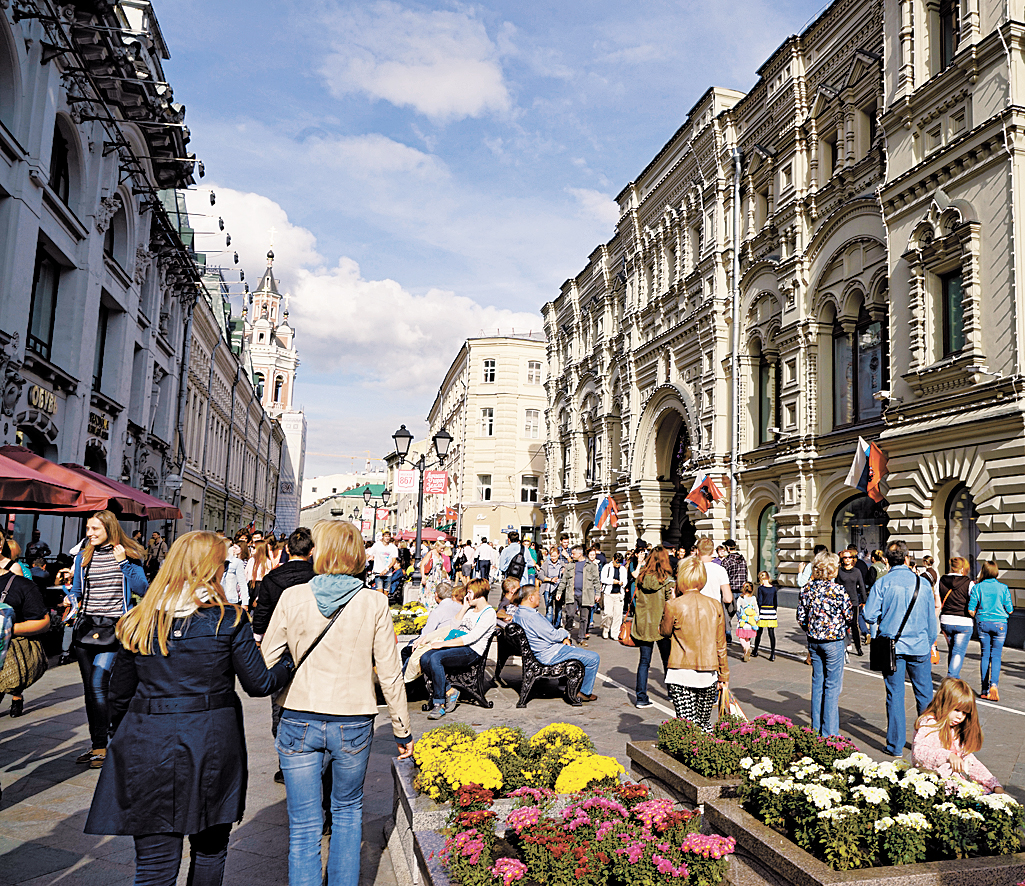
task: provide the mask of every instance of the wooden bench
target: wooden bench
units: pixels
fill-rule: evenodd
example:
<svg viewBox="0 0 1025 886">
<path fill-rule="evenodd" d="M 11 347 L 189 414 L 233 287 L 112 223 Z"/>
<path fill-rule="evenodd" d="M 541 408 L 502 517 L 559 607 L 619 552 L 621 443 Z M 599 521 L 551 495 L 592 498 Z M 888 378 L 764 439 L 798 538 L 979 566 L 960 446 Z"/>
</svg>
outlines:
<svg viewBox="0 0 1025 886">
<path fill-rule="evenodd" d="M 521 626 L 511 622 L 504 628 L 504 639 L 512 654 L 519 654 L 522 662 L 522 680 L 519 693 L 518 708 L 525 707 L 535 683 L 541 679 L 566 679 L 566 686 L 564 696 L 568 704 L 579 707 L 582 703 L 578 697 L 584 677 L 584 665 L 579 659 L 569 659 L 548 665 L 540 663 L 530 648 L 525 632 Z"/>
<path fill-rule="evenodd" d="M 445 671 L 450 685 L 460 691 L 460 702 L 469 700 L 484 708 L 491 709 L 495 704 L 485 698 L 490 682 L 486 675 L 489 650 L 495 638 L 494 631 L 489 639 L 482 656 L 473 664 Z M 431 711 L 434 706 L 433 698 L 434 694 L 429 675 L 424 670 L 423 677 L 428 693 L 428 700 L 422 707 L 422 711 Z"/>
</svg>

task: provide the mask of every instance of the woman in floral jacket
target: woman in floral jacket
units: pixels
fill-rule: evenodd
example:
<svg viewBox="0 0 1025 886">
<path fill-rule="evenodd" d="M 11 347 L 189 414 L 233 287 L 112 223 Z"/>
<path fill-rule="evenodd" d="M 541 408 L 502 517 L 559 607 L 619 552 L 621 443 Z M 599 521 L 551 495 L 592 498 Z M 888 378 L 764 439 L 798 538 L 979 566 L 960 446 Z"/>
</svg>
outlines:
<svg viewBox="0 0 1025 886">
<path fill-rule="evenodd" d="M 811 718 L 813 731 L 826 736 L 839 734 L 839 715 L 838 702 L 842 687 L 847 627 L 852 617 L 852 607 L 850 599 L 843 587 L 836 582 L 839 565 L 838 555 L 830 553 L 821 553 L 813 560 L 811 579 L 800 592 L 796 620 L 808 636 L 808 645 L 812 663 Z"/>
</svg>

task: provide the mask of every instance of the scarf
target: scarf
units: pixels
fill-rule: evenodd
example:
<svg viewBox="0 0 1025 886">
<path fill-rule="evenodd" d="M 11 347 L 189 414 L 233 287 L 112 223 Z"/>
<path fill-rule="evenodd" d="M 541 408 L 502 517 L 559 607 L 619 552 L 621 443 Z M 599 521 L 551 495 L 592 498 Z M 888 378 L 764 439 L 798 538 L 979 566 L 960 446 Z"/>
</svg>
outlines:
<svg viewBox="0 0 1025 886">
<path fill-rule="evenodd" d="M 364 585 L 362 578 L 355 576 L 343 574 L 326 574 L 314 576 L 310 584 L 319 609 L 323 616 L 330 618 L 340 606 L 346 605 L 358 592 Z"/>
</svg>

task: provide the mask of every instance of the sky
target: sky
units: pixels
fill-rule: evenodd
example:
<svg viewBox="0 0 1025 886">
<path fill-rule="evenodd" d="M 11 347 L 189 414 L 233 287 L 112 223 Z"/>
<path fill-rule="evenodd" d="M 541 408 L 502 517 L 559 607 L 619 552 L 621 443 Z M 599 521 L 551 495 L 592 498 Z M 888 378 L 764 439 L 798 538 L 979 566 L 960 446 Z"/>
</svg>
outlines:
<svg viewBox="0 0 1025 886">
<path fill-rule="evenodd" d="M 419 438 L 444 374 L 465 338 L 498 332 L 543 331 L 540 309 L 613 233 L 618 214 L 615 197 L 656 155 L 709 85 L 748 90 L 769 53 L 823 10 L 822 0 L 740 0 L 496 2 L 486 4 L 261 0 L 152 0 L 171 58 L 163 64 L 176 101 L 186 104 L 191 144 L 207 171 L 189 200 L 198 246 L 236 282 L 241 267 L 251 287 L 261 278 L 271 244 L 282 292 L 286 292 L 301 363 L 294 397 L 309 423 L 305 476 L 348 472 L 392 449 L 391 434 L 403 423 Z M 216 222 L 220 216 L 233 240 L 227 252 Z"/>
</svg>

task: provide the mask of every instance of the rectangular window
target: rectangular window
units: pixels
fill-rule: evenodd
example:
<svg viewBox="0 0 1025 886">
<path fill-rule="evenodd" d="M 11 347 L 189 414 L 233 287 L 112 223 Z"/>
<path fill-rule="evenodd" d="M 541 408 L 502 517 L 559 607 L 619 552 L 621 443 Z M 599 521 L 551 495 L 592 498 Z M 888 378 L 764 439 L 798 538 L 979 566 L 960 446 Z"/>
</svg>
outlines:
<svg viewBox="0 0 1025 886">
<path fill-rule="evenodd" d="M 492 359 L 487 359 L 483 361 L 483 377 L 482 379 L 484 383 L 494 383 L 496 379 L 496 360 Z"/>
<path fill-rule="evenodd" d="M 481 423 L 480 432 L 481 436 L 489 437 L 494 435 L 494 408 L 483 408 L 481 411 Z"/>
<path fill-rule="evenodd" d="M 941 288 L 942 296 L 944 345 L 943 349 L 944 357 L 959 352 L 964 348 L 965 341 L 963 323 L 963 277 L 960 269 L 955 272 L 941 277 Z"/>
<path fill-rule="evenodd" d="M 482 501 L 490 501 L 492 497 L 492 475 L 481 474 L 477 476 L 477 489 L 478 499 Z"/>
<path fill-rule="evenodd" d="M 858 419 L 862 421 L 881 416 L 883 404 L 873 396 L 885 387 L 885 366 L 881 322 L 874 322 L 858 329 L 856 333 L 857 344 L 858 381 L 857 404 Z"/>
<path fill-rule="evenodd" d="M 833 340 L 833 384 L 834 406 L 834 426 L 840 427 L 854 422 L 853 336 L 838 327 Z"/>
<path fill-rule="evenodd" d="M 527 365 L 527 383 L 539 385 L 542 383 L 542 364 L 538 361 L 529 361 Z"/>
<path fill-rule="evenodd" d="M 97 337 L 94 353 L 93 384 L 92 389 L 97 392 L 101 391 L 105 350 L 105 344 L 108 330 L 109 312 L 108 307 L 100 304 Z"/>
<path fill-rule="evenodd" d="M 958 47 L 960 35 L 960 0 L 943 0 L 940 4 L 940 71 L 944 70 L 952 64 Z"/>
<path fill-rule="evenodd" d="M 538 500 L 538 477 L 534 476 L 521 476 L 521 503 L 536 503 Z"/>
<path fill-rule="evenodd" d="M 775 401 L 773 387 L 774 366 L 764 357 L 759 361 L 758 374 L 758 444 L 773 442 L 773 436 L 769 429 L 776 425 L 774 410 Z"/>
<path fill-rule="evenodd" d="M 51 359 L 51 351 L 56 311 L 60 270 L 56 262 L 40 249 L 37 255 L 30 310 L 27 344 L 28 348 L 47 360 Z"/>
<path fill-rule="evenodd" d="M 525 428 L 524 433 L 527 438 L 532 439 L 539 439 L 539 410 L 533 409 L 527 409 L 525 412 Z"/>
</svg>

